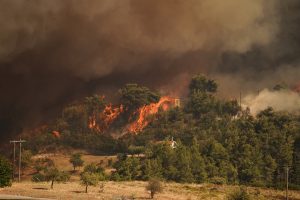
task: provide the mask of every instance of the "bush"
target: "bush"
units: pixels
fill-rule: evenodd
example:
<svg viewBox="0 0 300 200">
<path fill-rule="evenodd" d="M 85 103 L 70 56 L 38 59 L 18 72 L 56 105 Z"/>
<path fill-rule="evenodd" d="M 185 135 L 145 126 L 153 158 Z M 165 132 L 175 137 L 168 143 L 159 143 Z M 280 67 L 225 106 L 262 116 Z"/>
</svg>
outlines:
<svg viewBox="0 0 300 200">
<path fill-rule="evenodd" d="M 0 187 L 12 186 L 11 185 L 12 179 L 12 175 L 13 171 L 12 167 L 8 160 L 0 156 Z"/>
<path fill-rule="evenodd" d="M 110 177 L 110 180 L 113 181 L 121 181 L 121 178 L 119 174 L 117 173 L 119 172 L 113 172 Z"/>
<path fill-rule="evenodd" d="M 228 195 L 227 199 L 230 200 L 251 200 L 251 198 L 249 194 L 248 193 L 245 188 L 240 188 L 240 189 Z"/>
<path fill-rule="evenodd" d="M 54 182 L 66 182 L 70 179 L 70 175 L 66 172 L 62 171 L 60 171 L 55 167 L 51 167 L 46 169 L 45 170 L 45 177 L 46 181 L 50 181 L 51 183 L 51 189 L 53 189 L 53 186 Z"/>
<path fill-rule="evenodd" d="M 153 199 L 155 194 L 158 193 L 162 192 L 163 189 L 160 181 L 156 179 L 153 179 L 149 180 L 147 187 L 146 185 L 146 190 L 149 191 L 150 191 L 151 200 L 152 199 Z"/>
<path fill-rule="evenodd" d="M 84 161 L 82 160 L 81 155 L 82 154 L 76 153 L 72 155 L 69 161 L 70 161 L 70 162 L 73 166 L 75 172 L 76 167 L 80 167 L 83 166 Z"/>
<path fill-rule="evenodd" d="M 91 163 L 87 165 L 84 167 L 84 172 L 88 172 L 100 174 L 104 174 L 104 168 L 102 168 L 99 164 L 93 163 Z"/>
<path fill-rule="evenodd" d="M 209 182 L 213 184 L 220 185 L 226 184 L 226 179 L 222 177 L 215 177 L 211 178 Z"/>
<path fill-rule="evenodd" d="M 88 190 L 88 186 L 96 186 L 98 184 L 99 180 L 99 175 L 96 173 L 92 173 L 87 171 L 82 173 L 80 179 L 83 186 L 84 184 L 85 188 L 85 191 L 87 194 Z"/>
</svg>

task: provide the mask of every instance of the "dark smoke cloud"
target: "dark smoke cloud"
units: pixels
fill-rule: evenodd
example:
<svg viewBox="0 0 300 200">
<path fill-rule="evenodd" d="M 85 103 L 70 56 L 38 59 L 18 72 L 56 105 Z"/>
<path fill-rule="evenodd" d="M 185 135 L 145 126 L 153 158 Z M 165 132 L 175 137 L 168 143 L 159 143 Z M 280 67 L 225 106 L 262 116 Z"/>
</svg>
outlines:
<svg viewBox="0 0 300 200">
<path fill-rule="evenodd" d="M 1 94 L 0 105 L 0 130 L 2 138 L 21 132 L 25 128 L 34 126 L 57 114 L 64 104 L 98 91 L 113 94 L 115 89 L 128 82 L 135 82 L 173 93 L 184 84 L 193 73 L 204 73 L 216 78 L 221 84 L 226 96 L 234 96 L 239 89 L 249 91 L 281 81 L 292 83 L 299 75 L 298 61 L 300 36 L 299 10 L 300 2 L 296 0 L 225 0 L 166 0 L 162 1 L 138 0 L 65 0 L 0 0 L 0 90 Z"/>
</svg>

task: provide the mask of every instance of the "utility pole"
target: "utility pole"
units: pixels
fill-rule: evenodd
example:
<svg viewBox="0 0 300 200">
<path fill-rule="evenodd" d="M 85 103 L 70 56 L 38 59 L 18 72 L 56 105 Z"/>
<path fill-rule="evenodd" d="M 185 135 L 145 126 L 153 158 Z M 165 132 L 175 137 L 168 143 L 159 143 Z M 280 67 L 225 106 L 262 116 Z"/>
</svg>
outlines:
<svg viewBox="0 0 300 200">
<path fill-rule="evenodd" d="M 13 173 L 12 176 L 14 181 L 15 175 L 15 164 L 16 160 L 15 155 L 15 144 L 17 143 L 13 142 Z M 12 141 L 9 142 L 12 143 Z"/>
<path fill-rule="evenodd" d="M 240 100 L 239 98 L 240 102 L 240 108 L 242 111 L 242 92 L 240 90 Z"/>
<path fill-rule="evenodd" d="M 289 183 L 289 168 L 290 167 L 286 166 L 286 200 L 290 199 L 288 197 Z"/>
<path fill-rule="evenodd" d="M 19 143 L 19 163 L 18 176 L 18 180 L 20 183 L 21 179 L 21 164 L 22 154 L 21 156 L 22 152 L 22 143 L 26 142 L 25 140 L 21 140 L 21 137 L 20 140 L 9 141 L 11 142 L 9 143 L 13 143 L 14 147 L 13 154 L 14 158 L 12 159 L 14 159 L 13 164 L 14 165 L 13 168 L 13 179 L 15 174 L 15 169 L 16 155 L 15 150 L 16 152 L 16 143 Z"/>
</svg>

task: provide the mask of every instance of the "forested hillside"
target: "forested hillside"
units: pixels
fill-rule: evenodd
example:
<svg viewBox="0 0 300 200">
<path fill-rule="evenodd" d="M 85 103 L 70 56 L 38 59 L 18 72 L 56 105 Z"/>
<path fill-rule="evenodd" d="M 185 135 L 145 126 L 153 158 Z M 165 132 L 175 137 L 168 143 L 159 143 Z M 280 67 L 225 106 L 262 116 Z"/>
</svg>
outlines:
<svg viewBox="0 0 300 200">
<path fill-rule="evenodd" d="M 83 101 L 67 106 L 63 111 L 61 116 L 51 123 L 36 130 L 31 134 L 25 136 L 29 138 L 26 147 L 35 152 L 54 150 L 68 147 L 85 149 L 94 153 L 110 154 L 119 153 L 118 160 L 114 165 L 116 171 L 111 175 L 111 180 L 147 180 L 152 177 L 181 182 L 194 182 L 199 183 L 206 182 L 235 184 L 236 183 L 259 186 L 282 187 L 285 179 L 285 169 L 290 168 L 292 188 L 300 187 L 300 116 L 296 114 L 275 111 L 270 107 L 253 117 L 248 109 L 242 109 L 236 100 L 223 100 L 216 97 L 218 87 L 216 82 L 198 74 L 190 81 L 188 98 L 178 106 L 171 105 L 167 107 L 161 106 L 156 112 L 149 115 L 141 115 L 146 109 L 148 105 L 154 107 L 162 98 L 159 93 L 135 84 L 128 84 L 119 90 L 119 104 L 112 105 L 105 101 L 104 96 L 98 95 L 88 97 Z M 141 117 L 145 117 L 146 123 L 136 132 L 130 131 L 130 124 L 138 123 Z M 172 137 L 176 143 L 171 147 Z M 135 154 L 140 156 L 128 156 L 128 154 Z"/>
</svg>

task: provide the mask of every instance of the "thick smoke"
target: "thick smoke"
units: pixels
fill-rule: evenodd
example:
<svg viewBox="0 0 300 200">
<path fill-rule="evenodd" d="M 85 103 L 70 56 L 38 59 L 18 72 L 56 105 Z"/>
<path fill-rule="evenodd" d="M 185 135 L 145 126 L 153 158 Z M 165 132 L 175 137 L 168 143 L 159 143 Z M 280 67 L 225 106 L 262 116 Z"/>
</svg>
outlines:
<svg viewBox="0 0 300 200">
<path fill-rule="evenodd" d="M 279 111 L 286 111 L 294 113 L 299 113 L 300 111 L 300 97 L 299 93 L 289 90 L 269 91 L 271 90 L 265 89 L 262 91 L 258 93 L 260 94 L 250 94 L 246 96 L 243 100 L 243 105 L 250 108 L 250 112 L 254 114 L 255 115 L 261 111 L 271 106 L 274 110 Z"/>
<path fill-rule="evenodd" d="M 181 83 L 186 83 L 191 74 L 204 73 L 216 78 L 227 96 L 235 96 L 238 90 L 248 91 L 279 81 L 286 81 L 289 85 L 299 74 L 298 60 L 299 46 L 299 2 L 295 0 L 282 1 L 278 0 L 173 0 L 156 1 L 146 0 L 88 0 L 0 0 L 0 7 L 0 113 L 0 131 L 2 136 L 21 132 L 24 128 L 32 126 L 56 114 L 63 105 L 76 99 L 99 91 L 113 94 L 115 89 L 128 82 L 137 82 L 156 89 L 168 90 L 178 94 L 177 88 L 183 88 Z M 281 79 L 277 80 L 279 71 Z M 289 73 L 285 72 L 288 67 Z"/>
</svg>

